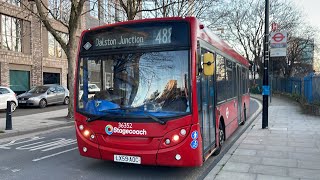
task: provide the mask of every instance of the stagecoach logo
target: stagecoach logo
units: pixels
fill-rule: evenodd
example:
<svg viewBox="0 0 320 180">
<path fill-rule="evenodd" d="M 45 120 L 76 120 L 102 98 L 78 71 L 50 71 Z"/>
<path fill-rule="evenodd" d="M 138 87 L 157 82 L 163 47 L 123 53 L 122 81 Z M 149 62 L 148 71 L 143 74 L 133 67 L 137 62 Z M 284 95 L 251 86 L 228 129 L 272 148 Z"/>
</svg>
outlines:
<svg viewBox="0 0 320 180">
<path fill-rule="evenodd" d="M 108 124 L 105 128 L 105 130 L 106 134 L 110 135 L 114 134 L 131 135 L 147 135 L 147 131 L 144 129 L 140 130 L 129 129 L 132 128 L 133 127 L 127 127 L 128 129 L 120 127 L 120 124 L 119 127 L 113 127 L 112 125 Z"/>
<path fill-rule="evenodd" d="M 229 110 L 227 106 L 226 111 L 226 116 L 228 120 L 229 114 Z"/>
<path fill-rule="evenodd" d="M 109 135 L 111 135 L 113 132 L 113 126 L 111 125 L 107 125 L 105 128 L 106 133 Z"/>
<path fill-rule="evenodd" d="M 91 48 L 92 46 L 88 41 L 83 47 L 87 50 Z"/>
</svg>

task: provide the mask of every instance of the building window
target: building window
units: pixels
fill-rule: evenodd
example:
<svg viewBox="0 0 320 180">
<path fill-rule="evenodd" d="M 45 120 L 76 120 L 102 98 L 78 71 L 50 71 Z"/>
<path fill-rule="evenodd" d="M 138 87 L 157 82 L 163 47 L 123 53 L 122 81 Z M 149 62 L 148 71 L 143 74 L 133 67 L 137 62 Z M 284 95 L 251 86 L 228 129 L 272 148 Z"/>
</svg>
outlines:
<svg viewBox="0 0 320 180">
<path fill-rule="evenodd" d="M 1 0 L 3 1 L 13 5 L 21 7 L 20 6 L 20 0 Z"/>
<path fill-rule="evenodd" d="M 91 1 L 90 2 L 90 15 L 93 17 L 98 18 L 98 12 L 99 14 L 98 7 L 98 0 L 93 0 Z"/>
<path fill-rule="evenodd" d="M 110 19 L 109 22 L 109 23 L 113 23 L 117 21 L 115 21 L 116 19 L 116 4 L 114 3 L 110 3 L 109 5 L 109 9 L 108 13 L 110 13 L 108 15 Z"/>
<path fill-rule="evenodd" d="M 101 7 L 103 16 L 104 19 L 102 20 L 107 23 L 109 19 L 109 13 L 108 15 L 109 9 L 108 10 L 109 4 L 109 0 L 103 0 L 102 9 Z"/>
<path fill-rule="evenodd" d="M 43 84 L 59 84 L 60 86 L 60 73 L 55 73 L 43 72 Z"/>
<path fill-rule="evenodd" d="M 70 0 L 49 0 L 48 8 L 49 10 L 49 17 L 52 18 L 58 19 L 64 22 L 68 22 L 69 20 L 70 14 L 71 4 Z"/>
<path fill-rule="evenodd" d="M 10 86 L 10 87 L 15 93 L 20 94 L 25 92 L 29 90 L 30 88 L 30 71 L 16 70 L 9 70 Z"/>
<path fill-rule="evenodd" d="M 128 19 L 127 18 L 126 14 L 122 9 L 120 5 L 119 16 L 118 20 L 120 21 L 124 21 Z"/>
<path fill-rule="evenodd" d="M 1 48 L 4 49 L 12 51 L 21 52 L 22 48 L 21 38 L 22 28 L 22 20 L 15 18 L 3 15 L 1 15 Z"/>
<path fill-rule="evenodd" d="M 53 35 L 49 32 L 48 33 L 48 53 L 49 57 L 66 58 L 66 55 L 60 44 L 55 39 Z M 68 35 L 65 33 L 58 32 L 59 35 L 63 38 L 66 43 L 68 38 Z"/>
</svg>

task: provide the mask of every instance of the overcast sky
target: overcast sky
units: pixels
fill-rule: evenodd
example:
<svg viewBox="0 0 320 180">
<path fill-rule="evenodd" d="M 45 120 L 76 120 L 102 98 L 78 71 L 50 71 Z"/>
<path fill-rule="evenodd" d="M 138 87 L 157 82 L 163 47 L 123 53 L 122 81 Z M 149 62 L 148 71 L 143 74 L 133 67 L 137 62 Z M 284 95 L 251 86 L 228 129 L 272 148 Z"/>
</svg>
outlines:
<svg viewBox="0 0 320 180">
<path fill-rule="evenodd" d="M 306 15 L 307 16 L 307 20 L 309 21 L 311 25 L 315 25 L 316 26 L 320 29 L 320 1 L 318 0 L 292 0 L 299 6 L 301 6 L 301 8 Z"/>
</svg>

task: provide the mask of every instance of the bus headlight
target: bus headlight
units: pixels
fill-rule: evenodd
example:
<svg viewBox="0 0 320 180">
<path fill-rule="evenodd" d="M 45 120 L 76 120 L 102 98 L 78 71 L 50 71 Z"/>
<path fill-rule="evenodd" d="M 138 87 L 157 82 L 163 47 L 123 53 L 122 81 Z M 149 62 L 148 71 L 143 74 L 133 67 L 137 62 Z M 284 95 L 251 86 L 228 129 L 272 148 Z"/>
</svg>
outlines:
<svg viewBox="0 0 320 180">
<path fill-rule="evenodd" d="M 186 130 L 185 129 L 181 129 L 180 132 L 181 135 L 184 136 L 186 135 Z"/>
<path fill-rule="evenodd" d="M 176 142 L 179 141 L 180 138 L 179 135 L 174 135 L 172 138 L 172 140 Z"/>
<path fill-rule="evenodd" d="M 181 155 L 180 154 L 176 154 L 175 158 L 176 160 L 180 160 L 181 159 Z"/>
<path fill-rule="evenodd" d="M 169 145 L 171 141 L 169 140 L 171 139 L 166 139 L 165 142 L 166 145 Z"/>
<path fill-rule="evenodd" d="M 95 143 L 97 143 L 97 140 L 96 140 L 94 132 L 88 127 L 86 125 L 80 124 L 78 127 L 80 133 L 84 138 L 89 140 Z"/>
<path fill-rule="evenodd" d="M 178 144 L 184 140 L 187 136 L 190 130 L 190 127 L 182 127 L 169 132 L 165 135 L 162 141 L 160 149 L 161 148 L 165 148 L 173 146 Z"/>
<path fill-rule="evenodd" d="M 83 135 L 86 137 L 89 137 L 90 134 L 89 129 L 88 131 L 87 129 L 83 131 Z"/>
</svg>

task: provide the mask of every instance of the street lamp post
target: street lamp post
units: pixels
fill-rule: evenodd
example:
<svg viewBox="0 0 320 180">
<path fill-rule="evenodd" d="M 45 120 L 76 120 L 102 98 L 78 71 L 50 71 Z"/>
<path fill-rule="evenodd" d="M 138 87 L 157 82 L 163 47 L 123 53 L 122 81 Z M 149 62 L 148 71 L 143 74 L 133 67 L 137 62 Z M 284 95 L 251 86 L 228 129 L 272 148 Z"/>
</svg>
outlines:
<svg viewBox="0 0 320 180">
<path fill-rule="evenodd" d="M 269 0 L 265 0 L 265 28 L 264 47 L 264 60 L 263 79 L 263 93 L 262 91 L 263 98 L 263 102 L 262 121 L 262 129 L 264 129 L 268 128 L 268 98 L 270 90 L 269 81 L 268 66 L 269 68 Z"/>
</svg>

